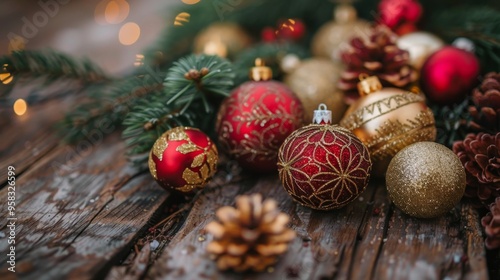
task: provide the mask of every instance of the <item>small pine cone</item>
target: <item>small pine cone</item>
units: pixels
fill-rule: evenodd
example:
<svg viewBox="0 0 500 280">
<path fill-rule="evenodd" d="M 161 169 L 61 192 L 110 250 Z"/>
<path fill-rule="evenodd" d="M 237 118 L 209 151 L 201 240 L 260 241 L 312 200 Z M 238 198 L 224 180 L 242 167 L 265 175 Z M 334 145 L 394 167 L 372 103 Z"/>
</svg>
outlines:
<svg viewBox="0 0 500 280">
<path fill-rule="evenodd" d="M 500 195 L 500 133 L 493 135 L 482 133 L 476 134 L 468 134 L 464 140 L 455 142 L 453 146 L 453 150 L 457 155 L 465 168 L 466 174 L 467 186 L 465 194 L 470 197 L 478 197 L 483 203 L 487 204 Z"/>
<path fill-rule="evenodd" d="M 220 270 L 233 270 L 239 272 L 252 270 L 257 272 L 262 271 L 276 262 L 278 257 L 286 251 L 288 247 L 288 243 L 295 238 L 295 232 L 286 226 L 289 220 L 289 216 L 279 211 L 276 201 L 268 199 L 263 202 L 261 194 L 255 194 L 248 196 L 240 196 L 236 198 L 236 208 L 228 206 L 223 207 L 217 210 L 216 215 L 219 221 L 213 221 L 208 224 L 205 229 L 214 236 L 214 241 L 208 244 L 207 251 L 213 255 L 217 260 L 217 265 Z"/>
<path fill-rule="evenodd" d="M 490 72 L 485 77 L 480 86 L 473 91 L 472 98 L 475 106 L 469 106 L 469 112 L 473 119 L 470 123 L 471 130 L 472 129 L 479 132 L 485 132 L 493 134 L 499 132 L 500 132 L 500 73 Z"/>
<path fill-rule="evenodd" d="M 495 249 L 500 248 L 500 196 L 495 201 L 495 202 L 490 205 L 490 212 L 486 216 L 482 218 L 481 223 L 485 230 L 486 236 L 485 244 L 488 249 Z"/>
<path fill-rule="evenodd" d="M 396 44 L 397 36 L 384 26 L 377 26 L 372 29 L 372 33 L 362 37 L 356 37 L 351 40 L 350 46 L 345 49 L 341 54 L 341 58 L 346 65 L 346 70 L 341 74 L 341 78 L 338 85 L 339 89 L 343 90 L 346 95 L 351 102 L 359 97 L 357 86 L 360 74 L 365 74 L 369 76 L 377 76 L 380 80 L 383 86 L 389 86 L 402 88 L 417 80 L 417 72 L 409 64 L 409 55 L 408 51 L 398 48 Z"/>
</svg>

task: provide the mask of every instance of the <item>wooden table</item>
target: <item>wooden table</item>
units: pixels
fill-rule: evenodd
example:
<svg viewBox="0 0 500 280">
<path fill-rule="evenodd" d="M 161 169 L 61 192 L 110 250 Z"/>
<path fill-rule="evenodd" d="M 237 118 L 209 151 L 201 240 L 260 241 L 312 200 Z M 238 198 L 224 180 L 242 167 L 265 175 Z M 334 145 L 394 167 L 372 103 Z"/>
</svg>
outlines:
<svg viewBox="0 0 500 280">
<path fill-rule="evenodd" d="M 28 114 L 21 119 L 6 110 L 1 112 L 0 169 L 1 197 L 0 242 L 1 279 L 129 279 L 488 279 L 487 259 L 493 264 L 490 270 L 498 277 L 498 263 L 496 257 L 485 251 L 478 213 L 469 205 L 461 204 L 444 217 L 430 220 L 413 219 L 402 213 L 389 202 L 383 181 L 372 180 L 368 188 L 359 199 L 341 210 L 325 212 L 313 211 L 294 203 L 283 189 L 276 174 L 258 177 L 239 172 L 237 167 L 229 161 L 223 161 L 215 178 L 202 192 L 193 198 L 185 198 L 173 195 L 160 188 L 148 173 L 138 172 L 127 163 L 124 153 L 125 148 L 117 130 L 92 146 L 84 145 L 69 146 L 60 143 L 53 126 L 71 106 L 79 98 L 72 95 L 67 98 L 54 100 L 30 107 Z M 277 200 L 280 208 L 291 216 L 291 225 L 298 235 L 287 252 L 275 266 L 260 274 L 220 273 L 205 252 L 205 247 L 212 238 L 202 229 L 214 216 L 216 209 L 224 205 L 232 205 L 236 196 L 257 192 Z M 5 203 L 7 195 L 7 166 L 14 166 L 16 170 L 16 274 L 7 271 L 7 216 Z M 171 217 L 158 226 L 153 226 L 167 217 Z"/>
</svg>

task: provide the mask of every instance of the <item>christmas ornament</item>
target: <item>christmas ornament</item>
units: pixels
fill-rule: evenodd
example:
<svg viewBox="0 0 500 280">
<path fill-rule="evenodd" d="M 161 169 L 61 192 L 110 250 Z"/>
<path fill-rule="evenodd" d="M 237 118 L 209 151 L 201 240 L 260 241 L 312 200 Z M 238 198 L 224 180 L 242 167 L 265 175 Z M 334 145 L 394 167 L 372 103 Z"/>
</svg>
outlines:
<svg viewBox="0 0 500 280">
<path fill-rule="evenodd" d="M 306 30 L 304 23 L 299 19 L 288 19 L 280 22 L 277 28 L 275 29 L 271 27 L 265 27 L 261 33 L 261 37 L 262 41 L 267 42 L 274 42 L 278 40 L 283 41 L 296 41 L 294 42 L 300 41 L 304 37 Z"/>
<path fill-rule="evenodd" d="M 418 31 L 420 32 L 413 32 L 400 37 L 396 41 L 398 48 L 405 50 L 409 52 L 409 65 L 413 66 L 415 69 L 420 70 L 427 57 L 444 46 L 444 42 L 438 37 L 430 33 L 426 32 Z"/>
<path fill-rule="evenodd" d="M 500 73 L 490 72 L 485 77 L 483 81 L 479 87 L 473 90 L 472 96 L 472 100 L 475 106 L 469 106 L 469 112 L 473 119 L 470 123 L 470 126 L 473 130 L 481 132 L 493 133 L 500 132 Z"/>
<path fill-rule="evenodd" d="M 470 197 L 476 197 L 484 203 L 488 204 L 496 197 L 500 197 L 500 133 L 493 135 L 482 133 L 476 134 L 468 134 L 464 140 L 455 142 L 453 146 L 453 150 L 457 155 L 465 168 L 467 179 L 467 184 L 466 195 Z"/>
<path fill-rule="evenodd" d="M 217 116 L 216 130 L 219 136 L 219 142 L 222 148 L 232 156 L 245 168 L 260 172 L 265 172 L 276 170 L 276 160 L 279 147 L 288 135 L 301 126 L 303 115 L 303 110 L 299 100 L 288 87 L 281 83 L 271 80 L 272 72 L 270 68 L 264 66 L 262 60 L 256 59 L 256 66 L 251 69 L 250 75 L 253 81 L 247 82 L 236 88 L 226 100 L 222 103 Z"/>
<path fill-rule="evenodd" d="M 323 58 L 311 58 L 298 63 L 298 65 L 285 77 L 284 82 L 296 95 L 302 104 L 304 109 L 304 123 L 310 123 L 313 117 L 313 112 L 319 103 L 324 103 L 333 113 L 332 123 L 338 123 L 342 117 L 347 107 L 343 100 L 343 93 L 337 89 L 337 84 L 342 67 L 339 63 L 335 63 Z"/>
<path fill-rule="evenodd" d="M 194 40 L 194 53 L 203 53 L 209 55 L 217 55 L 221 57 L 234 57 L 252 43 L 251 37 L 239 26 L 233 23 L 214 23 L 199 33 Z"/>
<path fill-rule="evenodd" d="M 415 25 L 419 20 L 422 14 L 422 7 L 418 1 L 414 0 L 382 0 L 379 4 L 378 8 L 380 16 L 379 21 L 383 24 L 387 26 L 397 33 L 398 35 L 402 35 L 407 34 L 404 32 L 411 32 L 416 30 Z M 409 26 L 414 27 L 409 29 Z"/>
<path fill-rule="evenodd" d="M 420 83 L 424 92 L 430 100 L 441 105 L 445 105 L 455 103 L 462 101 L 475 85 L 477 81 L 477 77 L 479 73 L 479 63 L 477 58 L 472 53 L 450 46 L 446 46 L 428 57 L 421 70 Z"/>
<path fill-rule="evenodd" d="M 459 159 L 451 150 L 440 144 L 432 142 L 419 142 L 411 145 L 398 152 L 391 161 L 388 167 L 386 177 L 386 184 L 388 192 L 390 198 L 397 207 L 407 214 L 419 218 L 431 218 L 440 216 L 451 210 L 460 200 L 464 193 L 466 181 L 466 177 L 464 169 Z"/>
<path fill-rule="evenodd" d="M 383 176 L 392 157 L 403 148 L 413 143 L 421 141 L 434 141 L 436 134 L 435 120 L 432 111 L 428 108 L 422 95 L 394 88 L 383 88 L 376 76 L 369 77 L 361 76 L 358 86 L 359 93 L 362 97 L 355 103 L 351 105 L 340 122 L 340 125 L 352 131 L 368 148 L 374 165 L 373 174 L 379 176 Z"/>
<path fill-rule="evenodd" d="M 486 216 L 482 218 L 481 223 L 484 228 L 486 235 L 485 244 L 486 248 L 491 250 L 495 249 L 500 248 L 500 196 L 489 206 L 490 212 Z"/>
<path fill-rule="evenodd" d="M 358 77 L 362 74 L 378 77 L 384 86 L 404 87 L 409 85 L 417 79 L 417 72 L 409 66 L 409 54 L 407 51 L 400 49 L 396 46 L 396 38 L 398 37 L 387 28 L 382 26 L 378 26 L 369 31 L 365 37 L 357 37 L 352 40 L 350 46 L 341 53 L 342 59 L 347 66 L 346 70 L 342 73 L 338 88 L 344 91 L 346 95 L 348 104 L 352 104 L 359 96 L 357 90 Z"/>
<path fill-rule="evenodd" d="M 347 5 L 338 5 L 334 12 L 334 20 L 326 24 L 320 28 L 312 39 L 311 50 L 314 56 L 325 57 L 337 62 L 341 62 L 340 51 L 343 45 L 348 44 L 351 38 L 367 33 L 370 28 L 370 24 L 366 21 L 357 19 L 357 13 L 354 7 Z"/>
<path fill-rule="evenodd" d="M 196 188 L 203 188 L 210 179 L 215 174 L 218 160 L 218 153 L 215 144 L 202 132 L 196 128 L 186 127 L 177 127 L 167 131 L 157 139 L 149 155 L 149 161 L 148 161 L 150 172 L 159 185 L 168 190 L 173 190 L 185 193 L 191 192 Z"/>
<path fill-rule="evenodd" d="M 365 189 L 369 180 L 372 165 L 368 150 L 355 135 L 346 129 L 335 125 L 330 125 L 332 119 L 328 118 L 331 112 L 326 110 L 326 105 L 320 104 L 320 110 L 315 111 L 314 123 L 296 130 L 288 137 L 280 148 L 278 155 L 278 165 L 279 175 L 285 189 L 296 202 L 311 208 L 321 210 L 327 210 L 341 208 L 359 196 Z"/>
<path fill-rule="evenodd" d="M 262 197 L 259 193 L 247 196 L 240 196 L 236 198 L 236 208 L 228 206 L 223 207 L 217 210 L 216 215 L 219 221 L 213 221 L 208 224 L 205 229 L 214 236 L 214 241 L 210 242 L 207 247 L 207 251 L 214 256 L 217 262 L 217 267 L 221 270 L 227 270 L 231 269 L 240 272 L 250 270 L 260 272 L 276 262 L 279 256 L 283 254 L 287 249 L 288 243 L 296 237 L 295 232 L 286 226 L 289 221 L 289 216 L 279 211 L 276 201 L 269 199 L 262 201 Z"/>
</svg>

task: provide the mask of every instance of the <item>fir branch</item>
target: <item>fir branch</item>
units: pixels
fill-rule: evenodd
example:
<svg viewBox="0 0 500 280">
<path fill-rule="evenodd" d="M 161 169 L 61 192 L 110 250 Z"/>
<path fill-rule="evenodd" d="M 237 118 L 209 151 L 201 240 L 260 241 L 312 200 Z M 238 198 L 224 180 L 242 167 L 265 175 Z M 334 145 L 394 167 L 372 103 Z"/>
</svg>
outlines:
<svg viewBox="0 0 500 280">
<path fill-rule="evenodd" d="M 469 131 L 468 123 L 470 122 L 471 118 L 468 108 L 471 104 L 471 98 L 468 97 L 460 103 L 451 105 L 443 106 L 435 104 L 431 104 L 430 107 L 434 114 L 436 124 L 437 132 L 436 142 L 440 143 L 450 148 L 451 148 L 454 142 L 458 140 L 463 140 Z"/>
<path fill-rule="evenodd" d="M 222 98 L 228 96 L 233 86 L 233 81 L 234 75 L 232 65 L 226 60 L 217 56 L 197 55 L 190 55 L 180 59 L 168 70 L 164 85 L 166 94 L 166 103 L 164 104 L 180 109 L 181 114 L 187 110 L 193 103 L 202 102 L 206 114 L 213 110 L 211 103 L 215 103 Z"/>
<path fill-rule="evenodd" d="M 257 58 L 262 58 L 267 67 L 268 65 L 273 71 L 273 78 L 278 80 L 282 78 L 284 74 L 280 66 L 282 60 L 286 55 L 291 54 L 297 55 L 301 59 L 309 56 L 308 51 L 301 46 L 292 44 L 273 43 L 271 44 L 260 44 L 250 48 L 241 54 L 234 63 L 235 72 L 236 74 L 235 81 L 235 85 L 238 85 L 248 80 L 248 75 L 250 68 L 254 66 L 255 60 Z"/>
</svg>

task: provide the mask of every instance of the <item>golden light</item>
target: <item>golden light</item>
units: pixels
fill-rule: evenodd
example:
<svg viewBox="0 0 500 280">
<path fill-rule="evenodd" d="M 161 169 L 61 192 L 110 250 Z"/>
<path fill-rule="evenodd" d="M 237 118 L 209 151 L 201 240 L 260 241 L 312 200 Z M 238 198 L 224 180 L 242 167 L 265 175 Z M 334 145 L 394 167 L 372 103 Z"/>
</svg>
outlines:
<svg viewBox="0 0 500 280">
<path fill-rule="evenodd" d="M 25 39 L 22 37 L 18 35 L 14 35 L 14 37 L 10 39 L 8 48 L 8 52 L 11 53 L 15 51 L 23 50 L 25 47 Z"/>
<path fill-rule="evenodd" d="M 219 37 L 218 40 L 211 41 L 209 42 L 204 46 L 203 53 L 209 55 L 216 55 L 222 57 L 227 57 L 227 47 L 223 44 L 221 39 Z"/>
<path fill-rule="evenodd" d="M 8 64 L 4 64 L 2 68 L 4 69 L 1 69 L 5 72 L 1 73 L 0 74 L 0 82 L 4 84 L 9 84 L 13 79 L 13 75 L 7 71 Z"/>
<path fill-rule="evenodd" d="M 128 22 L 121 27 L 119 33 L 119 40 L 121 44 L 126 45 L 131 45 L 135 43 L 139 38 L 141 33 L 139 25 L 133 22 Z"/>
<path fill-rule="evenodd" d="M 123 0 L 115 0 L 113 1 L 109 1 L 106 6 L 105 10 L 104 17 L 106 21 L 107 22 L 111 24 L 117 24 L 122 22 L 128 17 L 130 9 L 130 6 L 127 1 Z"/>
<path fill-rule="evenodd" d="M 282 23 L 280 28 L 283 29 L 291 29 L 289 30 L 294 31 L 294 26 L 292 25 L 295 25 L 296 21 L 293 19 L 287 19 L 287 21 Z"/>
<path fill-rule="evenodd" d="M 184 23 L 188 23 L 190 18 L 190 14 L 185 12 L 180 12 L 176 17 L 174 23 L 175 26 L 183 26 Z"/>
<path fill-rule="evenodd" d="M 20 116 L 21 116 L 25 114 L 27 110 L 27 104 L 25 100 L 21 99 L 17 99 L 14 104 L 13 107 L 14 113 Z"/>
<path fill-rule="evenodd" d="M 182 0 L 182 1 L 184 4 L 193 5 L 198 3 L 202 0 Z"/>
<path fill-rule="evenodd" d="M 134 65 L 134 66 L 138 67 L 143 65 L 144 64 L 143 60 L 144 62 L 144 55 L 142 54 L 136 54 Z"/>
</svg>

